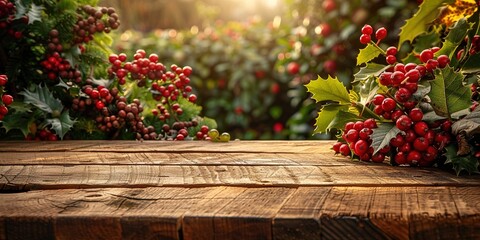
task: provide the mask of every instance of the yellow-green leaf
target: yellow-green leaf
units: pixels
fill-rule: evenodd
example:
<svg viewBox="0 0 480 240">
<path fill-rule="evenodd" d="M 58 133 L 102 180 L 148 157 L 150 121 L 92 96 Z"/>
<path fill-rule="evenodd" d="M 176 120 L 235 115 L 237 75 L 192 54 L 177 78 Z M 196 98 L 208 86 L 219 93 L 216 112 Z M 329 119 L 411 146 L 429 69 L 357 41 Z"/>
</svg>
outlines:
<svg viewBox="0 0 480 240">
<path fill-rule="evenodd" d="M 418 12 L 411 18 L 407 20 L 405 24 L 401 29 L 399 42 L 398 49 L 406 41 L 412 42 L 417 36 L 427 31 L 429 26 L 437 17 L 441 9 L 440 8 L 446 4 L 450 4 L 454 2 L 454 0 L 428 0 L 423 2 L 420 6 Z"/>
<path fill-rule="evenodd" d="M 379 56 L 382 52 L 380 49 L 371 44 L 368 44 L 365 48 L 361 49 L 357 57 L 357 66 L 362 65 L 360 64 L 366 63 L 374 59 Z"/>
<path fill-rule="evenodd" d="M 333 127 L 330 125 L 337 115 L 341 110 L 346 111 L 348 110 L 348 106 L 336 104 L 327 104 L 329 105 L 324 105 L 320 111 L 318 112 L 318 116 L 316 119 L 315 127 L 313 134 L 319 133 L 325 133 Z"/>
<path fill-rule="evenodd" d="M 324 79 L 319 76 L 316 80 L 312 80 L 307 84 L 305 85 L 308 91 L 313 94 L 311 98 L 317 101 L 315 102 L 329 101 L 333 101 L 342 104 L 350 103 L 350 97 L 348 92 L 345 86 L 337 78 L 333 78 L 329 75 L 327 79 Z"/>
</svg>

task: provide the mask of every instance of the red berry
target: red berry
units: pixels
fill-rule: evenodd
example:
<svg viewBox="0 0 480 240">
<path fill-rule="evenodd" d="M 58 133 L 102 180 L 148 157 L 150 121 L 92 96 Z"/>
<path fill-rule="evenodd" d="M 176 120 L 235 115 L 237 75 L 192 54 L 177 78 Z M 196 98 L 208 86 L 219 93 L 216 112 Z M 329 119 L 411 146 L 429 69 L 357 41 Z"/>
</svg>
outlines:
<svg viewBox="0 0 480 240">
<path fill-rule="evenodd" d="M 400 152 L 409 153 L 412 149 L 412 145 L 408 142 L 406 142 L 406 143 L 399 147 L 398 149 Z"/>
<path fill-rule="evenodd" d="M 425 63 L 429 60 L 431 60 L 433 58 L 434 54 L 430 49 L 427 49 L 423 50 L 420 54 L 420 60 Z"/>
<path fill-rule="evenodd" d="M 415 133 L 413 129 L 407 129 L 409 130 L 405 131 L 405 141 L 408 142 L 412 142 L 416 139 L 417 135 Z"/>
<path fill-rule="evenodd" d="M 395 94 L 395 99 L 399 102 L 406 102 L 412 95 L 412 94 L 408 89 L 404 88 L 399 88 Z"/>
<path fill-rule="evenodd" d="M 344 143 L 340 142 L 336 142 L 333 146 L 333 151 L 334 149 L 335 153 L 339 153 L 340 151 L 340 146 Z"/>
<path fill-rule="evenodd" d="M 395 158 L 394 159 L 397 164 L 402 165 L 407 163 L 407 158 L 406 154 L 402 152 L 398 152 L 395 156 Z"/>
<path fill-rule="evenodd" d="M 422 159 L 422 154 L 419 152 L 414 150 L 410 152 L 409 152 L 407 156 L 407 162 L 415 165 L 419 163 L 418 162 Z"/>
<path fill-rule="evenodd" d="M 0 75 L 0 86 L 5 86 L 8 80 L 8 77 L 5 75 Z"/>
<path fill-rule="evenodd" d="M 207 134 L 209 130 L 209 127 L 205 125 L 202 125 L 200 131 L 205 134 Z"/>
<path fill-rule="evenodd" d="M 384 155 L 390 152 L 391 148 L 390 145 L 386 145 L 386 146 L 379 150 L 378 152 L 384 154 Z"/>
<path fill-rule="evenodd" d="M 95 106 L 98 110 L 102 110 L 105 106 L 105 104 L 101 101 L 97 101 L 95 105 Z"/>
<path fill-rule="evenodd" d="M 330 12 L 334 10 L 335 10 L 336 6 L 336 4 L 334 0 L 325 0 L 322 4 L 322 6 L 325 11 L 326 12 Z"/>
<path fill-rule="evenodd" d="M 423 113 L 421 109 L 419 108 L 414 108 L 410 110 L 409 115 L 409 116 L 413 122 L 418 122 L 422 120 L 423 118 Z"/>
<path fill-rule="evenodd" d="M 108 59 L 109 59 L 109 61 L 112 65 L 117 59 L 118 61 L 118 55 L 116 54 L 111 54 Z"/>
<path fill-rule="evenodd" d="M 342 144 L 339 149 L 341 155 L 342 154 L 344 156 L 349 156 L 351 153 L 349 146 L 346 144 Z"/>
<path fill-rule="evenodd" d="M 443 68 L 447 66 L 450 62 L 450 60 L 448 56 L 446 55 L 441 55 L 437 57 L 438 65 L 439 68 Z"/>
<path fill-rule="evenodd" d="M 4 94 L 2 97 L 2 102 L 7 106 L 8 106 L 13 102 L 13 98 L 12 96 L 8 94 Z"/>
<path fill-rule="evenodd" d="M 452 123 L 453 125 L 452 121 L 448 120 L 444 121 L 441 125 L 441 129 L 446 132 L 450 132 L 451 131 Z"/>
<path fill-rule="evenodd" d="M 355 144 L 355 146 L 354 151 L 356 155 L 361 156 L 366 153 L 369 147 L 369 145 L 367 141 L 363 140 L 358 140 Z"/>
<path fill-rule="evenodd" d="M 421 152 L 426 151 L 429 146 L 430 143 L 429 142 L 426 138 L 422 137 L 419 137 L 415 139 L 413 143 L 413 147 L 417 150 Z"/>
<path fill-rule="evenodd" d="M 367 140 L 370 139 L 370 136 L 373 132 L 373 130 L 369 128 L 364 128 L 358 132 L 359 138 L 363 140 Z"/>
<path fill-rule="evenodd" d="M 355 142 L 358 140 L 359 136 L 359 135 L 358 131 L 354 129 L 350 129 L 345 135 L 345 138 L 344 138 L 348 143 Z"/>
<path fill-rule="evenodd" d="M 370 118 L 364 121 L 364 127 L 367 128 L 372 129 L 377 128 L 377 124 L 375 120 L 376 119 Z"/>
<path fill-rule="evenodd" d="M 371 160 L 376 163 L 382 163 L 385 159 L 385 155 L 383 153 L 377 152 L 376 154 L 372 155 Z"/>
<path fill-rule="evenodd" d="M 420 122 L 415 123 L 414 128 L 414 132 L 419 136 L 425 136 L 425 135 L 429 130 L 429 128 L 426 122 L 422 121 L 418 121 Z"/>
<path fill-rule="evenodd" d="M 6 106 L 2 105 L 0 105 L 0 115 L 4 116 L 8 114 L 8 108 Z"/>
<path fill-rule="evenodd" d="M 186 66 L 183 68 L 183 72 L 186 77 L 189 77 L 191 74 L 193 70 L 192 69 L 190 66 Z"/>
<path fill-rule="evenodd" d="M 287 72 L 292 75 L 294 75 L 298 73 L 300 69 L 300 64 L 299 64 L 296 62 L 290 62 L 287 66 Z"/>
<path fill-rule="evenodd" d="M 386 62 L 390 65 L 394 64 L 397 60 L 395 56 L 393 55 L 387 55 L 386 58 Z"/>
<path fill-rule="evenodd" d="M 396 127 L 400 130 L 404 131 L 409 130 L 412 124 L 412 120 L 406 115 L 401 115 L 396 122 Z"/>
<path fill-rule="evenodd" d="M 416 68 L 417 64 L 413 63 L 407 63 L 405 66 L 405 71 L 408 72 L 411 70 Z"/>
<path fill-rule="evenodd" d="M 396 47 L 392 46 L 390 47 L 388 47 L 386 51 L 386 55 L 396 55 L 398 51 Z"/>
<path fill-rule="evenodd" d="M 363 35 L 364 34 L 371 35 L 373 33 L 373 29 L 371 25 L 366 24 L 362 27 L 361 31 Z"/>
<path fill-rule="evenodd" d="M 360 37 L 360 43 L 365 44 L 366 44 L 370 43 L 371 39 L 371 36 L 367 34 L 362 34 Z"/>
<path fill-rule="evenodd" d="M 409 79 L 406 81 L 413 83 L 417 83 L 419 80 L 421 76 L 420 77 L 420 72 L 416 69 L 415 68 L 410 70 L 404 75 Z"/>
<path fill-rule="evenodd" d="M 390 112 L 395 109 L 396 105 L 395 99 L 394 101 L 392 98 L 385 98 L 382 103 L 382 109 L 386 112 Z"/>
<path fill-rule="evenodd" d="M 357 121 L 356 123 L 355 121 L 353 128 L 358 131 L 362 130 L 364 127 L 364 123 L 361 121 Z"/>
<path fill-rule="evenodd" d="M 391 79 L 392 73 L 390 72 L 383 72 L 380 76 L 379 80 L 380 84 L 385 85 L 383 86 L 388 86 L 392 85 L 392 81 Z"/>
<path fill-rule="evenodd" d="M 353 129 L 355 123 L 353 122 L 347 122 L 345 125 L 345 132 L 347 132 L 351 129 Z"/>
<path fill-rule="evenodd" d="M 110 93 L 108 89 L 107 88 L 103 88 L 99 90 L 99 95 L 103 98 L 107 97 Z"/>
<path fill-rule="evenodd" d="M 394 68 L 394 72 L 397 71 L 399 71 L 405 73 L 405 65 L 402 63 L 398 63 L 396 64 L 395 64 Z"/>
<path fill-rule="evenodd" d="M 423 160 L 430 162 L 436 159 L 437 155 L 438 155 L 438 151 L 435 147 L 431 146 L 429 146 L 425 152 L 423 154 Z"/>
<path fill-rule="evenodd" d="M 396 148 L 400 147 L 405 144 L 406 141 L 405 140 L 404 136 L 400 135 L 402 134 L 397 134 L 395 137 L 390 140 L 390 145 L 394 146 L 392 147 L 398 147 Z"/>
<path fill-rule="evenodd" d="M 190 102 L 195 103 L 197 99 L 197 96 L 195 94 L 191 94 L 188 99 L 189 99 Z"/>
<path fill-rule="evenodd" d="M 438 67 L 438 61 L 434 59 L 431 59 L 427 61 L 426 66 L 427 71 L 432 71 Z"/>
<path fill-rule="evenodd" d="M 396 122 L 400 116 L 404 115 L 404 112 L 402 110 L 396 109 L 398 110 L 394 110 L 391 115 L 392 122 L 393 121 L 395 121 Z"/>
<path fill-rule="evenodd" d="M 417 69 L 419 71 L 421 76 L 424 76 L 425 75 L 427 70 L 425 66 L 421 65 L 418 65 L 414 68 Z"/>
<path fill-rule="evenodd" d="M 384 39 L 387 35 L 387 30 L 383 27 L 382 27 L 378 29 L 375 34 L 377 40 L 380 40 Z"/>
<path fill-rule="evenodd" d="M 393 86 L 397 86 L 396 87 L 400 86 L 405 79 L 405 73 L 404 73 L 400 71 L 396 71 L 391 75 L 391 79 Z"/>
</svg>

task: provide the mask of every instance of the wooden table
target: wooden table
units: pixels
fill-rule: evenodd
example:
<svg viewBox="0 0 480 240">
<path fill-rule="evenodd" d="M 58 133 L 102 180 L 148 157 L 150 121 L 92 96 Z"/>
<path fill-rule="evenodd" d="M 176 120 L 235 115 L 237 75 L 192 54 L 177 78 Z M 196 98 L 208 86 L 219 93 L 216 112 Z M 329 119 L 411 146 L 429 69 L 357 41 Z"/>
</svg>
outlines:
<svg viewBox="0 0 480 240">
<path fill-rule="evenodd" d="M 394 167 L 384 164 L 362 163 L 334 155 L 330 149 L 332 141 L 234 141 L 227 143 L 217 143 L 193 141 L 184 142 L 82 141 L 65 141 L 61 142 L 0 142 L 0 239 L 480 239 L 480 175 L 458 177 L 451 173 L 433 169 Z"/>
</svg>

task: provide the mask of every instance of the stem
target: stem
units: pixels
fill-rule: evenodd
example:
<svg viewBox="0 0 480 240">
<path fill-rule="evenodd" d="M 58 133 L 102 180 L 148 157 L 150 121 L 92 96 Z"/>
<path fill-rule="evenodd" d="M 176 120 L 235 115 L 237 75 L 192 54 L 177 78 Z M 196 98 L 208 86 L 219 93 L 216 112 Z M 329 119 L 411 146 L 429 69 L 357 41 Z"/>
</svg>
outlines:
<svg viewBox="0 0 480 240">
<path fill-rule="evenodd" d="M 377 43 L 373 42 L 373 40 L 371 40 L 371 44 L 379 50 L 380 50 L 382 54 L 386 56 L 386 52 L 381 48 L 379 47 Z"/>
</svg>

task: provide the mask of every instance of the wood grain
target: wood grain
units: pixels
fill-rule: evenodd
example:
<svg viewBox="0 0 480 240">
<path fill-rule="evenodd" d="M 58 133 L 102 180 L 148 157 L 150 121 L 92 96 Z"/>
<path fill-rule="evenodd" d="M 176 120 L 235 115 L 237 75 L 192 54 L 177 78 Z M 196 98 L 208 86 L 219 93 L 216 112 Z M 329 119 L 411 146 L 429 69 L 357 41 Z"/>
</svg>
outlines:
<svg viewBox="0 0 480 240">
<path fill-rule="evenodd" d="M 395 167 L 384 164 L 364 163 L 333 155 L 330 149 L 332 141 L 233 141 L 229 143 L 192 142 L 82 141 L 58 142 L 0 142 L 0 239 L 245 239 L 480 239 L 480 175 L 458 177 L 451 173 L 435 169 Z"/>
</svg>

